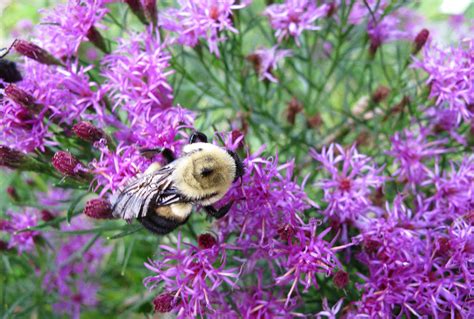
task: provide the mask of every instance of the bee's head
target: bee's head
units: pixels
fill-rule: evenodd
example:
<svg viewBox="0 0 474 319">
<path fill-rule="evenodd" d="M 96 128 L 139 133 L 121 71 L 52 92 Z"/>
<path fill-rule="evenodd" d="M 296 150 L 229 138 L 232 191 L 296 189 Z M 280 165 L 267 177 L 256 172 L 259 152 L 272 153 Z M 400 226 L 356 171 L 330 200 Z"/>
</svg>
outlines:
<svg viewBox="0 0 474 319">
<path fill-rule="evenodd" d="M 183 148 L 183 155 L 177 164 L 175 172 L 175 183 L 179 189 L 188 193 L 192 191 L 197 191 L 200 195 L 192 196 L 197 198 L 213 194 L 223 194 L 229 189 L 232 182 L 243 174 L 242 163 L 235 153 L 227 151 L 221 147 L 208 143 L 194 143 L 188 145 Z"/>
</svg>

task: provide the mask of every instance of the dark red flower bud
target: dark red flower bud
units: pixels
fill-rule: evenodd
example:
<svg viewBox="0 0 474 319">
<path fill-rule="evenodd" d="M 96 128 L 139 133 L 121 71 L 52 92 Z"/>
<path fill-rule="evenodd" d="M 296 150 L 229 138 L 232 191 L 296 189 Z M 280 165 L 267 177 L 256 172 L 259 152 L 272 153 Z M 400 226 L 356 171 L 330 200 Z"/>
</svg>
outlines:
<svg viewBox="0 0 474 319">
<path fill-rule="evenodd" d="M 381 85 L 382 86 L 379 86 L 373 94 L 372 97 L 372 101 L 377 104 L 381 102 L 387 98 L 390 93 L 390 89 L 386 87 Z"/>
<path fill-rule="evenodd" d="M 76 177 L 84 175 L 84 168 L 80 161 L 74 157 L 71 153 L 64 151 L 59 151 L 54 154 L 52 161 L 52 164 L 56 169 L 58 171 L 62 174 L 67 176 Z"/>
<path fill-rule="evenodd" d="M 157 7 L 156 0 L 144 0 L 143 3 L 145 14 L 145 15 L 150 22 L 155 26 L 156 26 L 157 22 Z"/>
<path fill-rule="evenodd" d="M 140 0 L 125 0 L 125 1 L 129 6 L 132 12 L 139 18 L 142 23 L 147 24 L 147 21 L 145 17 L 144 10 L 143 8 Z"/>
<path fill-rule="evenodd" d="M 374 57 L 377 51 L 381 44 L 381 41 L 376 39 L 371 39 L 370 45 L 369 48 L 369 55 L 372 59 Z"/>
<path fill-rule="evenodd" d="M 299 101 L 294 97 L 293 96 L 291 100 L 287 105 L 287 111 L 286 109 L 287 115 L 287 121 L 292 125 L 296 124 L 295 123 L 295 119 L 297 114 L 301 112 L 303 110 L 303 106 L 301 102 Z"/>
<path fill-rule="evenodd" d="M 381 245 L 380 244 L 378 241 L 371 239 L 367 239 L 363 241 L 363 246 L 366 252 L 370 254 L 375 253 L 377 252 Z"/>
<path fill-rule="evenodd" d="M 91 26 L 86 35 L 90 42 L 94 44 L 100 50 L 105 53 L 109 53 L 109 51 L 106 45 L 106 43 L 103 37 L 99 31 L 93 26 Z"/>
<path fill-rule="evenodd" d="M 17 193 L 15 188 L 13 186 L 9 186 L 8 188 L 7 186 L 7 193 L 10 198 L 14 201 L 18 201 L 19 199 L 19 197 Z"/>
<path fill-rule="evenodd" d="M 212 235 L 208 233 L 206 233 L 198 236 L 198 240 L 197 238 L 199 248 L 203 249 L 207 249 L 211 248 L 215 245 L 217 244 L 217 239 Z"/>
<path fill-rule="evenodd" d="M 25 166 L 28 162 L 28 157 L 23 153 L 17 150 L 10 148 L 6 146 L 0 146 L 0 166 L 5 166 L 9 168 L 16 169 L 20 169 L 25 168 Z"/>
<path fill-rule="evenodd" d="M 1 240 L 0 241 L 0 251 L 5 251 L 9 249 L 8 246 L 8 242 Z"/>
<path fill-rule="evenodd" d="M 105 137 L 105 133 L 100 129 L 96 127 L 92 124 L 88 122 L 79 122 L 73 126 L 73 130 L 76 135 L 81 139 L 90 142 L 95 142 Z"/>
<path fill-rule="evenodd" d="M 291 240 L 294 236 L 296 232 L 296 231 L 291 225 L 287 224 L 280 226 L 277 232 L 281 240 L 286 241 Z"/>
<path fill-rule="evenodd" d="M 309 117 L 306 121 L 307 127 L 312 128 L 317 128 L 321 126 L 323 122 L 321 117 L 319 114 L 315 114 L 315 115 Z"/>
<path fill-rule="evenodd" d="M 429 37 L 429 30 L 425 29 L 422 29 L 417 35 L 413 43 L 413 48 L 412 52 L 413 54 L 417 54 L 423 47 L 426 43 Z"/>
<path fill-rule="evenodd" d="M 333 277 L 333 281 L 336 287 L 342 289 L 348 285 L 349 281 L 349 277 L 348 273 L 342 270 L 340 270 L 336 272 Z"/>
<path fill-rule="evenodd" d="M 449 257 L 451 252 L 451 245 L 449 239 L 444 237 L 442 237 L 437 240 L 437 250 L 436 255 L 438 256 L 442 256 Z"/>
<path fill-rule="evenodd" d="M 20 54 L 36 61 L 43 64 L 50 65 L 57 65 L 62 66 L 63 64 L 51 54 L 42 48 L 30 42 L 22 40 L 15 40 L 13 47 L 16 51 Z"/>
<path fill-rule="evenodd" d="M 111 205 L 110 204 L 107 200 L 101 198 L 97 198 L 95 199 L 89 200 L 86 204 L 83 211 L 86 216 L 96 219 L 109 219 L 113 218 Z"/>
<path fill-rule="evenodd" d="M 168 293 L 164 293 L 159 295 L 153 300 L 154 307 L 154 311 L 156 312 L 163 313 L 170 312 L 174 307 L 174 299 L 172 294 Z"/>
<path fill-rule="evenodd" d="M 45 222 L 47 222 L 53 220 L 55 217 L 51 212 L 45 209 L 44 208 L 41 212 L 41 219 Z"/>
<path fill-rule="evenodd" d="M 245 134 L 242 132 L 238 130 L 234 130 L 231 132 L 231 136 L 232 142 L 233 143 L 238 139 L 242 137 L 242 138 L 239 142 L 237 148 L 243 148 L 245 141 L 244 143 L 244 138 Z"/>
<path fill-rule="evenodd" d="M 328 8 L 326 16 L 329 17 L 331 17 L 337 10 L 337 6 L 336 2 L 332 2 L 328 4 L 329 7 Z"/>
<path fill-rule="evenodd" d="M 7 97 L 16 103 L 28 109 L 35 109 L 36 107 L 35 98 L 31 95 L 25 91 L 12 84 L 9 84 L 5 89 L 4 91 L 6 96 Z"/>
</svg>

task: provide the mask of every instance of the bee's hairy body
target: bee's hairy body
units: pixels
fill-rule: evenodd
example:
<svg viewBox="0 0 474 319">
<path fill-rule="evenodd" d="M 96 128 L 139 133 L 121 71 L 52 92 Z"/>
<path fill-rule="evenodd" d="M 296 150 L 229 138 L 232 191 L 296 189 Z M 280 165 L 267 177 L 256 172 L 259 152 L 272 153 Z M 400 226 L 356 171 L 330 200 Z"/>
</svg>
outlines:
<svg viewBox="0 0 474 319">
<path fill-rule="evenodd" d="M 200 142 L 186 145 L 183 149 L 183 155 L 162 168 L 154 162 L 144 174 L 128 183 L 125 188 L 113 196 L 113 215 L 128 220 L 136 218 L 148 229 L 157 234 L 165 234 L 173 230 L 187 221 L 195 204 L 202 205 L 212 215 L 218 218 L 224 216 L 231 206 L 226 207 L 224 211 L 217 211 L 211 205 L 220 200 L 228 190 L 235 179 L 242 175 L 242 164 L 235 154 L 213 144 Z"/>
</svg>

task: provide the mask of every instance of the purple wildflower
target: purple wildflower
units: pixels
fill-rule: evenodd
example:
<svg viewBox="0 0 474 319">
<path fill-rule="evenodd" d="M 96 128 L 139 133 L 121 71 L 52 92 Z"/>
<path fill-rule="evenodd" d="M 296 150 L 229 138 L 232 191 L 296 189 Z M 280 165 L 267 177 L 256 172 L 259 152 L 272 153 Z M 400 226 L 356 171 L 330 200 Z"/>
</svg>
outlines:
<svg viewBox="0 0 474 319">
<path fill-rule="evenodd" d="M 470 156 L 463 159 L 461 163 L 452 162 L 449 169 L 441 173 L 438 163 L 435 166 L 435 170 L 429 176 L 430 181 L 436 188 L 436 192 L 428 199 L 428 203 L 432 203 L 434 207 L 433 215 L 429 219 L 433 218 L 432 222 L 436 224 L 440 224 L 446 220 L 453 220 L 474 208 L 474 157 Z"/>
<path fill-rule="evenodd" d="M 328 149 L 324 148 L 319 155 L 313 148 L 311 155 L 316 161 L 320 162 L 323 168 L 332 177 L 329 179 L 321 179 L 317 182 L 317 186 L 321 187 L 324 191 L 324 201 L 328 203 L 328 207 L 325 209 L 324 214 L 342 223 L 356 220 L 359 214 L 364 213 L 364 210 L 371 206 L 370 194 L 383 185 L 386 178 L 382 175 L 383 167 L 377 168 L 370 157 L 358 153 L 355 145 L 345 151 L 339 144 L 331 144 Z"/>
<path fill-rule="evenodd" d="M 234 232 L 240 233 L 237 243 L 243 247 L 256 249 L 248 259 L 252 260 L 262 258 L 261 254 L 268 255 L 269 249 L 273 243 L 273 238 L 279 237 L 278 230 L 283 226 L 289 225 L 295 227 L 301 225 L 300 215 L 304 210 L 317 205 L 310 201 L 303 190 L 304 184 L 300 186 L 294 181 L 293 174 L 294 163 L 290 162 L 279 165 L 278 158 L 268 159 L 260 157 L 262 149 L 244 159 L 245 173 L 240 184 L 235 184 L 228 192 L 222 201 L 223 203 L 234 202 L 233 206 L 227 215 L 217 223 L 220 231 L 224 235 Z"/>
<path fill-rule="evenodd" d="M 3 222 L 0 230 L 10 233 L 10 238 L 8 244 L 9 249 L 13 248 L 17 249 L 19 254 L 22 254 L 24 252 L 28 252 L 33 250 L 35 245 L 34 238 L 40 233 L 37 231 L 26 230 L 32 227 L 37 226 L 38 220 L 38 211 L 28 208 L 20 212 L 14 212 L 10 211 L 6 213 L 10 218 L 9 220 Z"/>
<path fill-rule="evenodd" d="M 97 42 L 97 28 L 101 29 L 105 28 L 100 22 L 109 10 L 105 8 L 105 0 L 68 0 L 68 4 L 56 6 L 54 9 L 43 11 L 42 24 L 40 24 L 36 35 L 44 48 L 51 52 L 56 56 L 61 58 L 74 56 L 77 52 L 81 43 L 88 40 Z"/>
<path fill-rule="evenodd" d="M 129 39 L 121 41 L 117 49 L 111 54 L 106 56 L 102 61 L 105 66 L 103 74 L 107 80 L 104 86 L 104 88 L 114 100 L 113 108 L 122 108 L 126 110 L 132 123 L 139 117 L 143 117 L 148 120 L 159 111 L 171 107 L 173 102 L 173 94 L 171 86 L 168 84 L 167 77 L 173 73 L 173 70 L 168 70 L 170 57 L 169 53 L 164 51 L 164 46 L 160 40 L 159 35 L 154 35 L 150 28 L 147 31 L 137 35 L 131 35 Z"/>
<path fill-rule="evenodd" d="M 288 303 L 294 291 L 298 291 L 297 285 L 300 284 L 304 286 L 304 292 L 313 286 L 318 287 L 316 276 L 319 272 L 327 275 L 331 274 L 336 267 L 343 268 L 336 256 L 334 252 L 346 246 L 336 247 L 332 247 L 335 242 L 328 242 L 323 239 L 329 232 L 332 228 L 328 228 L 319 234 L 316 233 L 317 226 L 317 222 L 313 220 L 309 225 L 303 225 L 298 228 L 293 240 L 286 243 L 277 242 L 274 251 L 277 256 L 286 259 L 281 263 L 287 273 L 275 278 L 278 285 L 285 285 L 291 282 L 291 287 L 288 293 L 287 301 Z"/>
<path fill-rule="evenodd" d="M 200 249 L 194 245 L 183 243 L 179 232 L 176 248 L 164 245 L 159 246 L 162 250 L 160 259 L 156 261 L 150 261 L 144 265 L 155 274 L 145 279 L 145 285 L 151 288 L 155 288 L 158 284 L 163 283 L 165 292 L 173 295 L 176 302 L 175 311 L 177 311 L 178 318 L 186 318 L 194 316 L 202 316 L 208 311 L 212 312 L 213 306 L 213 301 L 222 285 L 225 284 L 232 288 L 237 288 L 235 281 L 239 274 L 239 268 L 226 268 L 227 251 L 230 247 L 220 243 L 207 249 Z"/>
<path fill-rule="evenodd" d="M 214 0 L 179 0 L 180 7 L 177 9 L 173 8 L 165 9 L 161 14 L 159 24 L 166 30 L 176 33 L 178 35 L 173 39 L 180 44 L 193 47 L 197 45 L 200 39 L 205 39 L 208 44 L 210 52 L 219 56 L 218 43 L 224 41 L 225 37 L 221 34 L 225 31 L 237 33 L 237 31 L 234 27 L 231 19 L 233 10 L 241 9 L 247 5 L 244 3 L 237 5 L 238 1 L 232 0 L 212 1 Z"/>
<path fill-rule="evenodd" d="M 280 43 L 285 38 L 290 36 L 294 38 L 297 43 L 299 43 L 299 38 L 304 30 L 318 30 L 321 28 L 314 25 L 316 20 L 326 16 L 330 7 L 326 3 L 318 7 L 314 1 L 302 0 L 287 0 L 282 4 L 273 4 L 267 7 L 264 13 L 269 18 L 272 28 L 276 30 L 275 35 Z"/>
<path fill-rule="evenodd" d="M 141 156 L 139 152 L 135 147 L 121 144 L 119 144 L 116 150 L 110 150 L 105 146 L 100 147 L 101 155 L 99 160 L 94 160 L 90 163 L 91 171 L 94 175 L 94 180 L 97 185 L 96 190 L 100 187 L 102 187 L 100 194 L 102 196 L 109 191 L 115 191 L 126 182 L 129 178 L 134 176 L 141 172 L 145 171 L 151 161 Z"/>
<path fill-rule="evenodd" d="M 270 48 L 265 48 L 259 49 L 249 55 L 247 59 L 253 63 L 255 69 L 259 76 L 259 79 L 262 80 L 266 79 L 272 82 L 278 82 L 277 78 L 274 76 L 273 71 L 277 69 L 279 61 L 286 57 L 291 55 L 291 50 L 281 50 L 277 49 L 277 46 Z"/>
<path fill-rule="evenodd" d="M 52 237 L 48 238 L 52 245 L 58 247 L 55 259 L 55 268 L 46 274 L 43 283 L 44 288 L 49 292 L 57 292 L 59 300 L 52 306 L 59 312 L 68 314 L 74 318 L 79 318 L 81 307 L 91 308 L 97 304 L 97 297 L 98 285 L 91 280 L 96 274 L 105 256 L 111 250 L 103 244 L 102 240 L 96 238 L 91 242 L 94 236 L 90 234 L 72 235 L 64 242 L 62 237 Z M 83 218 L 76 218 L 71 226 L 61 225 L 61 232 L 75 231 L 87 229 L 91 227 L 87 220 Z M 81 251 L 80 257 L 76 254 Z"/>
<path fill-rule="evenodd" d="M 393 157 L 398 167 L 394 174 L 402 182 L 407 182 L 413 185 L 419 184 L 424 181 L 429 171 L 429 170 L 425 163 L 428 160 L 433 160 L 441 154 L 445 153 L 449 150 L 440 147 L 448 141 L 443 139 L 428 142 L 427 138 L 430 132 L 427 128 L 420 127 L 419 131 L 411 131 L 406 129 L 402 132 L 396 132 L 391 139 L 392 145 L 391 150 L 386 153 Z"/>
<path fill-rule="evenodd" d="M 472 53 L 474 46 L 474 40 L 468 40 L 464 43 L 462 43 L 458 46 L 444 49 L 434 45 L 425 46 L 422 60 L 416 60 L 412 66 L 423 70 L 429 75 L 427 82 L 430 88 L 430 97 L 435 99 L 436 106 L 440 109 L 445 109 L 454 110 L 457 115 L 457 125 L 463 118 L 467 121 L 473 117 L 473 111 L 469 106 L 474 104 L 474 87 L 472 84 L 474 80 L 474 60 Z"/>
</svg>

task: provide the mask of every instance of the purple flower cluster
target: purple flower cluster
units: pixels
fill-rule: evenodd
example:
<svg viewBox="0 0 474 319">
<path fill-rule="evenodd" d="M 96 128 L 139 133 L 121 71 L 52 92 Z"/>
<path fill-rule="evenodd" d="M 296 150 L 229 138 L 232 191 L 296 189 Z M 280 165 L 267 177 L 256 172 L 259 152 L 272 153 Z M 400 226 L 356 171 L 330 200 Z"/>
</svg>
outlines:
<svg viewBox="0 0 474 319">
<path fill-rule="evenodd" d="M 172 37 L 172 41 L 179 44 L 193 47 L 198 45 L 200 38 L 207 41 L 210 52 L 219 56 L 219 52 L 218 43 L 225 41 L 224 31 L 237 32 L 233 25 L 232 18 L 233 10 L 243 9 L 249 1 L 221 0 L 223 1 L 203 0 L 179 0 L 179 8 L 169 8 L 160 13 L 160 25 L 165 29 L 177 35 Z"/>
<path fill-rule="evenodd" d="M 80 318 L 80 312 L 82 307 L 92 308 L 98 304 L 97 293 L 99 289 L 99 285 L 94 281 L 94 277 L 98 275 L 99 266 L 110 249 L 104 245 L 103 241 L 91 234 L 83 235 L 71 235 L 68 237 L 51 237 L 47 239 L 57 248 L 55 259 L 55 269 L 48 272 L 45 276 L 43 282 L 43 287 L 49 292 L 54 292 L 58 294 L 58 301 L 52 306 L 56 311 L 60 313 L 70 314 L 73 318 Z M 62 226 L 61 231 L 65 233 L 72 231 L 84 230 L 92 227 L 84 217 L 79 219 L 75 219 L 73 224 L 68 226 Z"/>
<path fill-rule="evenodd" d="M 311 152 L 311 156 L 322 165 L 323 170 L 331 175 L 329 179 L 319 179 L 316 185 L 324 190 L 324 200 L 328 205 L 324 212 L 325 215 L 340 223 L 349 222 L 355 222 L 359 214 L 363 213 L 372 205 L 371 196 L 375 190 L 381 187 L 386 179 L 382 173 L 383 167 L 377 168 L 370 157 L 358 153 L 355 145 L 345 150 L 339 145 L 332 144 L 326 149 L 324 147 L 320 154 L 313 150 Z"/>
<path fill-rule="evenodd" d="M 10 238 L 8 244 L 8 249 L 16 248 L 19 254 L 32 251 L 35 246 L 35 237 L 39 235 L 39 231 L 29 230 L 29 228 L 37 226 L 38 220 L 38 210 L 28 208 L 18 212 L 9 211 L 7 214 L 10 218 L 9 220 L 0 220 L 0 231 L 2 231 L 10 234 Z"/>
<path fill-rule="evenodd" d="M 440 121 L 447 116 L 452 119 L 451 124 L 447 128 L 457 127 L 462 119 L 469 121 L 473 117 L 474 91 L 474 58 L 472 53 L 474 49 L 474 40 L 466 40 L 457 46 L 445 48 L 432 44 L 423 50 L 423 58 L 420 60 L 416 60 L 413 66 L 426 72 L 429 76 L 427 80 L 430 90 L 430 97 L 434 99 L 436 110 L 440 115 L 437 120 Z M 449 114 L 445 113 L 449 110 Z"/>
</svg>

